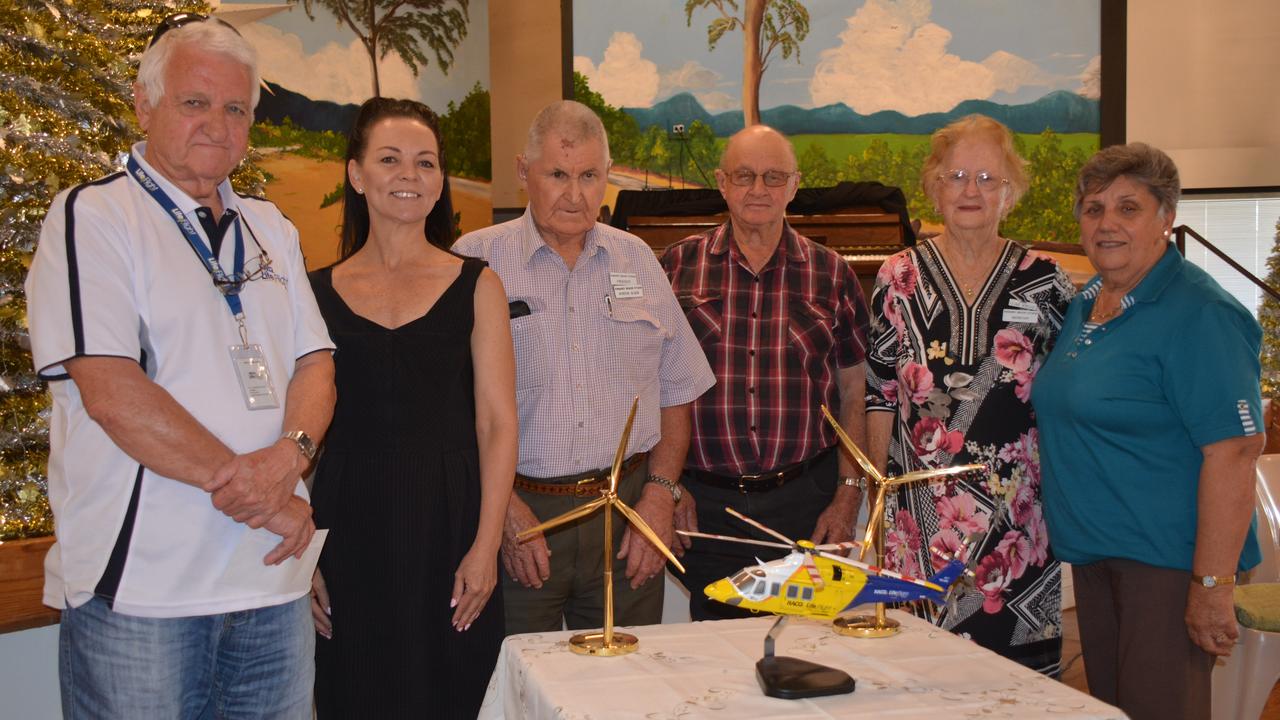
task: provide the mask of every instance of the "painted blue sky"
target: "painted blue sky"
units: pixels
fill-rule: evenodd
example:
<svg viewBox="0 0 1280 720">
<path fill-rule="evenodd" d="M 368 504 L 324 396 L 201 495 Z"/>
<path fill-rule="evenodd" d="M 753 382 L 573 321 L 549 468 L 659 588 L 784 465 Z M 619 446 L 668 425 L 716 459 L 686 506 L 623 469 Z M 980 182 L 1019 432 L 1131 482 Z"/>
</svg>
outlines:
<svg viewBox="0 0 1280 720">
<path fill-rule="evenodd" d="M 360 104 L 372 93 L 371 75 L 367 55 L 354 34 L 322 8 L 314 8 L 315 20 L 309 19 L 299 2 L 290 9 L 241 27 L 241 31 L 258 49 L 264 78 L 314 99 Z M 449 101 L 459 102 L 478 80 L 482 86 L 489 87 L 488 0 L 469 0 L 469 34 L 455 51 L 454 62 L 447 75 L 440 72 L 431 51 L 426 52 L 431 61 L 415 79 L 407 66 L 393 53 L 379 63 L 383 96 L 411 98 L 422 101 L 443 113 Z M 233 10 L 239 2 L 222 0 L 220 10 Z"/>
<path fill-rule="evenodd" d="M 1056 89 L 1097 96 L 1099 0 L 806 0 L 812 27 L 801 47 L 800 59 L 783 60 L 775 49 L 760 92 L 762 109 L 785 104 L 811 107 L 841 102 L 864 114 L 889 109 L 909 115 L 946 111 L 965 98 L 1010 103 L 1028 102 Z M 691 92 L 712 112 L 740 108 L 742 37 L 740 30 L 724 36 L 713 52 L 706 48 L 706 26 L 719 15 L 714 8 L 698 9 L 687 27 L 683 0 L 646 0 L 642 2 L 579 1 L 574 3 L 574 67 L 588 76 L 593 87 L 614 105 L 647 106 L 681 91 Z"/>
</svg>

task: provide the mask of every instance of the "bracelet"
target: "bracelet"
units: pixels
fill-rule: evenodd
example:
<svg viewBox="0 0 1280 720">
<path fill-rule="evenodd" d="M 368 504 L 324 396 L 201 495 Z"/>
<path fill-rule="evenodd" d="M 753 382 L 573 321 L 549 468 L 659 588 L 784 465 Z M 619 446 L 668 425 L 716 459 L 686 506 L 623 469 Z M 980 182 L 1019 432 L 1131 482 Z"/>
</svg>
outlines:
<svg viewBox="0 0 1280 720">
<path fill-rule="evenodd" d="M 673 481 L 659 475 L 649 473 L 646 478 L 646 483 L 655 483 L 667 489 L 671 494 L 674 500 L 678 505 L 683 495 L 683 488 L 679 482 Z"/>
</svg>

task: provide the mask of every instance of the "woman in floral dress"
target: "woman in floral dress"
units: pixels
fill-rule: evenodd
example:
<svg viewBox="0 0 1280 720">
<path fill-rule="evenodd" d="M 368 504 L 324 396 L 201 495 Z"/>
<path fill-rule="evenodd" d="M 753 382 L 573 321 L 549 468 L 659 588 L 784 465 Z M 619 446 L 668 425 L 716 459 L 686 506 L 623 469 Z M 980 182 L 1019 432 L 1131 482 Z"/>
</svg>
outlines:
<svg viewBox="0 0 1280 720">
<path fill-rule="evenodd" d="M 1009 130 L 994 120 L 974 114 L 936 132 L 921 176 L 925 192 L 941 213 L 947 227 L 942 234 L 892 256 L 880 269 L 872 299 L 867 408 L 868 440 L 871 460 L 890 474 L 970 463 L 986 463 L 991 473 L 899 487 L 886 501 L 886 565 L 908 574 L 927 577 L 943 563 L 930 547 L 968 559 L 975 577 L 962 579 L 945 607 L 921 607 L 916 610 L 950 630 L 1040 672 L 1056 676 L 1060 665 L 1061 573 L 1048 545 L 1041 505 L 1039 464 L 1034 414 L 1029 401 L 1032 382 L 1059 329 L 1074 287 L 1053 260 L 998 236 L 998 225 L 1029 186 Z"/>
</svg>

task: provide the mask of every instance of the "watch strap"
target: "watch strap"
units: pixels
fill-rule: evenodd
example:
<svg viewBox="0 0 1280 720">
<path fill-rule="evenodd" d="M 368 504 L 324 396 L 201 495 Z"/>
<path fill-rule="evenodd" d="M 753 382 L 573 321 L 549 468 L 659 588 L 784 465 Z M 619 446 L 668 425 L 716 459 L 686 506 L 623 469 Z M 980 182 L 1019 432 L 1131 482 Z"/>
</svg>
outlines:
<svg viewBox="0 0 1280 720">
<path fill-rule="evenodd" d="M 1223 585 L 1233 585 L 1236 581 L 1235 575 L 1216 576 L 1210 575 L 1201 575 L 1191 574 L 1193 584 L 1197 584 L 1207 588 L 1211 588 Z"/>
<path fill-rule="evenodd" d="M 646 483 L 655 483 L 662 486 L 670 492 L 675 502 L 679 503 L 683 495 L 684 490 L 678 481 L 671 480 L 656 474 L 651 473 L 646 476 Z"/>
</svg>

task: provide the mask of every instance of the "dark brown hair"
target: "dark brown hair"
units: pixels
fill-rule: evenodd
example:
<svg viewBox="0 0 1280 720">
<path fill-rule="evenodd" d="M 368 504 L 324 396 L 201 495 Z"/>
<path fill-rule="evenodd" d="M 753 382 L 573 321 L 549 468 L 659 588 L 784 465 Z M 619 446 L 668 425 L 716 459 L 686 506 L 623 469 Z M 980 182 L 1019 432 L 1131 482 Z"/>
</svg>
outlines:
<svg viewBox="0 0 1280 720">
<path fill-rule="evenodd" d="M 424 228 L 426 241 L 446 251 L 453 244 L 453 215 L 444 139 L 441 135 L 437 116 L 426 104 L 411 100 L 376 97 L 365 102 L 360 108 L 347 138 L 347 148 L 344 160 L 343 211 L 339 259 L 347 259 L 365 244 L 370 230 L 369 210 L 365 196 L 356 193 L 346 169 L 351 160 L 361 161 L 367 149 L 369 133 L 378 122 L 390 118 L 408 118 L 422 122 L 431 130 L 437 141 L 439 151 L 438 162 L 442 176 L 441 195 L 427 216 Z"/>
</svg>

